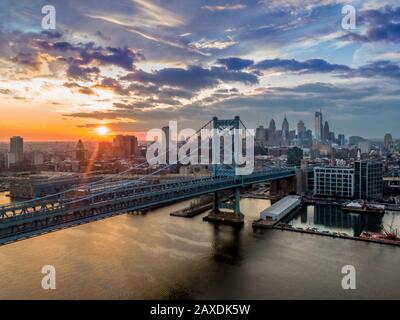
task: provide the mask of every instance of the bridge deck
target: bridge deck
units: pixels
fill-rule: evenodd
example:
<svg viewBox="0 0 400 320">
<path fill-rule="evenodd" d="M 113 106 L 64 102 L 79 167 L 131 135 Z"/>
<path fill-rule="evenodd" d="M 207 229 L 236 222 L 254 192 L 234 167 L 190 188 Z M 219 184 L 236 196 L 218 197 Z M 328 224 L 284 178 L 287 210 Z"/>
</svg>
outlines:
<svg viewBox="0 0 400 320">
<path fill-rule="evenodd" d="M 227 177 L 211 177 L 163 183 L 137 184 L 130 182 L 125 185 L 72 199 L 57 199 L 16 204 L 0 207 L 0 244 L 49 231 L 74 225 L 81 222 L 88 222 L 136 210 L 140 210 L 198 196 L 205 194 L 272 180 L 291 177 L 295 175 L 295 169 L 275 169 L 235 178 Z"/>
</svg>

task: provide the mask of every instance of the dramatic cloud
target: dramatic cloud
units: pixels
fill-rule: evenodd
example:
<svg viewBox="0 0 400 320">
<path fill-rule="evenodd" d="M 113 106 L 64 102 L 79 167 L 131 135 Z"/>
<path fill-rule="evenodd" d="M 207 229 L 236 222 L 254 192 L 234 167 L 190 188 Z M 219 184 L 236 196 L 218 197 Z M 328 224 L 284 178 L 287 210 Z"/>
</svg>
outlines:
<svg viewBox="0 0 400 320">
<path fill-rule="evenodd" d="M 152 0 L 114 0 L 111 4 L 106 2 L 66 1 L 54 1 L 57 11 L 57 31 L 44 31 L 40 29 L 41 14 L 34 2 L 27 2 L 22 6 L 11 0 L 2 0 L 4 10 L 0 14 L 0 103 L 7 107 L 10 103 L 40 105 L 53 119 L 65 114 L 69 120 L 77 118 L 81 128 L 104 119 L 123 124 L 118 129 L 141 130 L 160 125 L 169 119 L 179 119 L 193 127 L 213 116 L 228 117 L 238 114 L 252 125 L 256 125 L 260 118 L 274 117 L 279 120 L 286 112 L 291 121 L 312 121 L 314 110 L 321 108 L 328 117 L 347 124 L 358 116 L 364 119 L 366 133 L 378 136 L 384 131 L 400 134 L 393 119 L 399 119 L 400 41 L 399 31 L 400 19 L 399 5 L 393 0 L 372 1 L 368 0 L 356 3 L 357 15 L 357 30 L 344 30 L 341 25 L 343 0 L 302 1 L 298 0 L 222 1 L 209 0 L 195 1 L 170 0 L 164 3 Z M 381 116 L 383 110 L 389 119 L 379 127 L 372 118 Z"/>
<path fill-rule="evenodd" d="M 251 60 L 243 59 L 235 57 L 232 57 L 228 58 L 224 58 L 218 59 L 218 63 L 225 66 L 229 69 L 234 70 L 241 70 L 249 67 L 253 65 L 255 63 Z"/>
<path fill-rule="evenodd" d="M 145 83 L 150 83 L 158 85 L 164 85 L 173 87 L 177 87 L 194 90 L 199 90 L 201 89 L 215 86 L 222 82 L 240 82 L 246 84 L 258 84 L 258 79 L 256 74 L 238 71 L 232 71 L 222 67 L 212 67 L 208 69 L 198 66 L 190 66 L 186 69 L 180 68 L 166 68 L 150 73 L 140 70 L 133 72 L 122 78 L 122 80 L 127 80 Z"/>
<path fill-rule="evenodd" d="M 342 37 L 343 40 L 351 40 L 365 42 L 375 42 L 379 41 L 398 42 L 400 39 L 400 7 L 390 7 L 386 6 L 381 10 L 375 10 L 377 9 L 363 11 L 359 11 L 359 15 L 358 19 L 359 29 L 364 30 L 364 32 L 358 33 L 350 33 Z"/>
<path fill-rule="evenodd" d="M 312 59 L 301 62 L 294 59 L 268 59 L 257 63 L 254 67 L 259 70 L 270 70 L 285 71 L 301 73 L 338 73 L 349 72 L 351 69 L 345 65 L 331 64 L 326 61 L 322 59 Z"/>
</svg>

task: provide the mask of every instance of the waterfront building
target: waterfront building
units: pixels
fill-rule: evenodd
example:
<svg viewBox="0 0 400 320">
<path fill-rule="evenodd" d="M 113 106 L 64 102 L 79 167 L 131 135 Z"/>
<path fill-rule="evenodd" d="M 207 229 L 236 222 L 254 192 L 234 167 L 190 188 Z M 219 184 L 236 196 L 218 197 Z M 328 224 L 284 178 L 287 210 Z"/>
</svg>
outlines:
<svg viewBox="0 0 400 320">
<path fill-rule="evenodd" d="M 383 163 L 379 161 L 367 160 L 357 160 L 354 165 L 354 185 L 355 197 L 358 199 L 374 200 L 378 200 L 382 199 L 383 195 Z"/>
<path fill-rule="evenodd" d="M 354 196 L 354 168 L 350 167 L 338 167 L 331 166 L 327 167 L 318 167 L 314 168 L 314 195 L 320 196 L 335 197 L 346 197 L 350 198 Z"/>
</svg>

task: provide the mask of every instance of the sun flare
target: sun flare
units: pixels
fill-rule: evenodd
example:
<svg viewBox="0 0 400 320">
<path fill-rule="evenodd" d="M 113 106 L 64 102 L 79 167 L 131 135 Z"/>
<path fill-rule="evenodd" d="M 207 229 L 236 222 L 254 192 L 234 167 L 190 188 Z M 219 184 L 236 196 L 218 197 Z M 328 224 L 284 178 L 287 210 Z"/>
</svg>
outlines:
<svg viewBox="0 0 400 320">
<path fill-rule="evenodd" d="M 103 136 L 107 135 L 109 133 L 109 129 L 108 128 L 104 126 L 101 126 L 95 129 L 95 130 L 98 135 Z"/>
</svg>

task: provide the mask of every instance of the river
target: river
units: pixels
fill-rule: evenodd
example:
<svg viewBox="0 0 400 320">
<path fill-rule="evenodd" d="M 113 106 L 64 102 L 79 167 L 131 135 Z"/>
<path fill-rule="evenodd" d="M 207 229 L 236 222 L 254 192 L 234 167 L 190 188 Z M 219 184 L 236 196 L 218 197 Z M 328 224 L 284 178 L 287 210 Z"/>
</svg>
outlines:
<svg viewBox="0 0 400 320">
<path fill-rule="evenodd" d="M 145 215 L 123 215 L 52 233 L 0 247 L 0 299 L 233 299 L 390 299 L 400 299 L 400 277 L 397 270 L 400 265 L 400 248 L 376 244 L 275 230 L 269 230 L 253 232 L 251 225 L 252 220 L 259 217 L 259 212 L 270 205 L 269 200 L 242 199 L 241 208 L 246 217 L 244 229 L 236 230 L 228 226 L 218 226 L 202 221 L 202 215 L 189 219 L 169 216 L 170 212 L 187 205 L 188 201 L 151 211 Z M 341 267 L 352 264 L 357 270 L 357 290 L 343 290 L 341 286 Z M 56 269 L 57 290 L 43 290 L 41 286 L 41 270 L 44 265 L 53 265 Z M 0 199 L 6 199 L 2 193 Z"/>
</svg>

